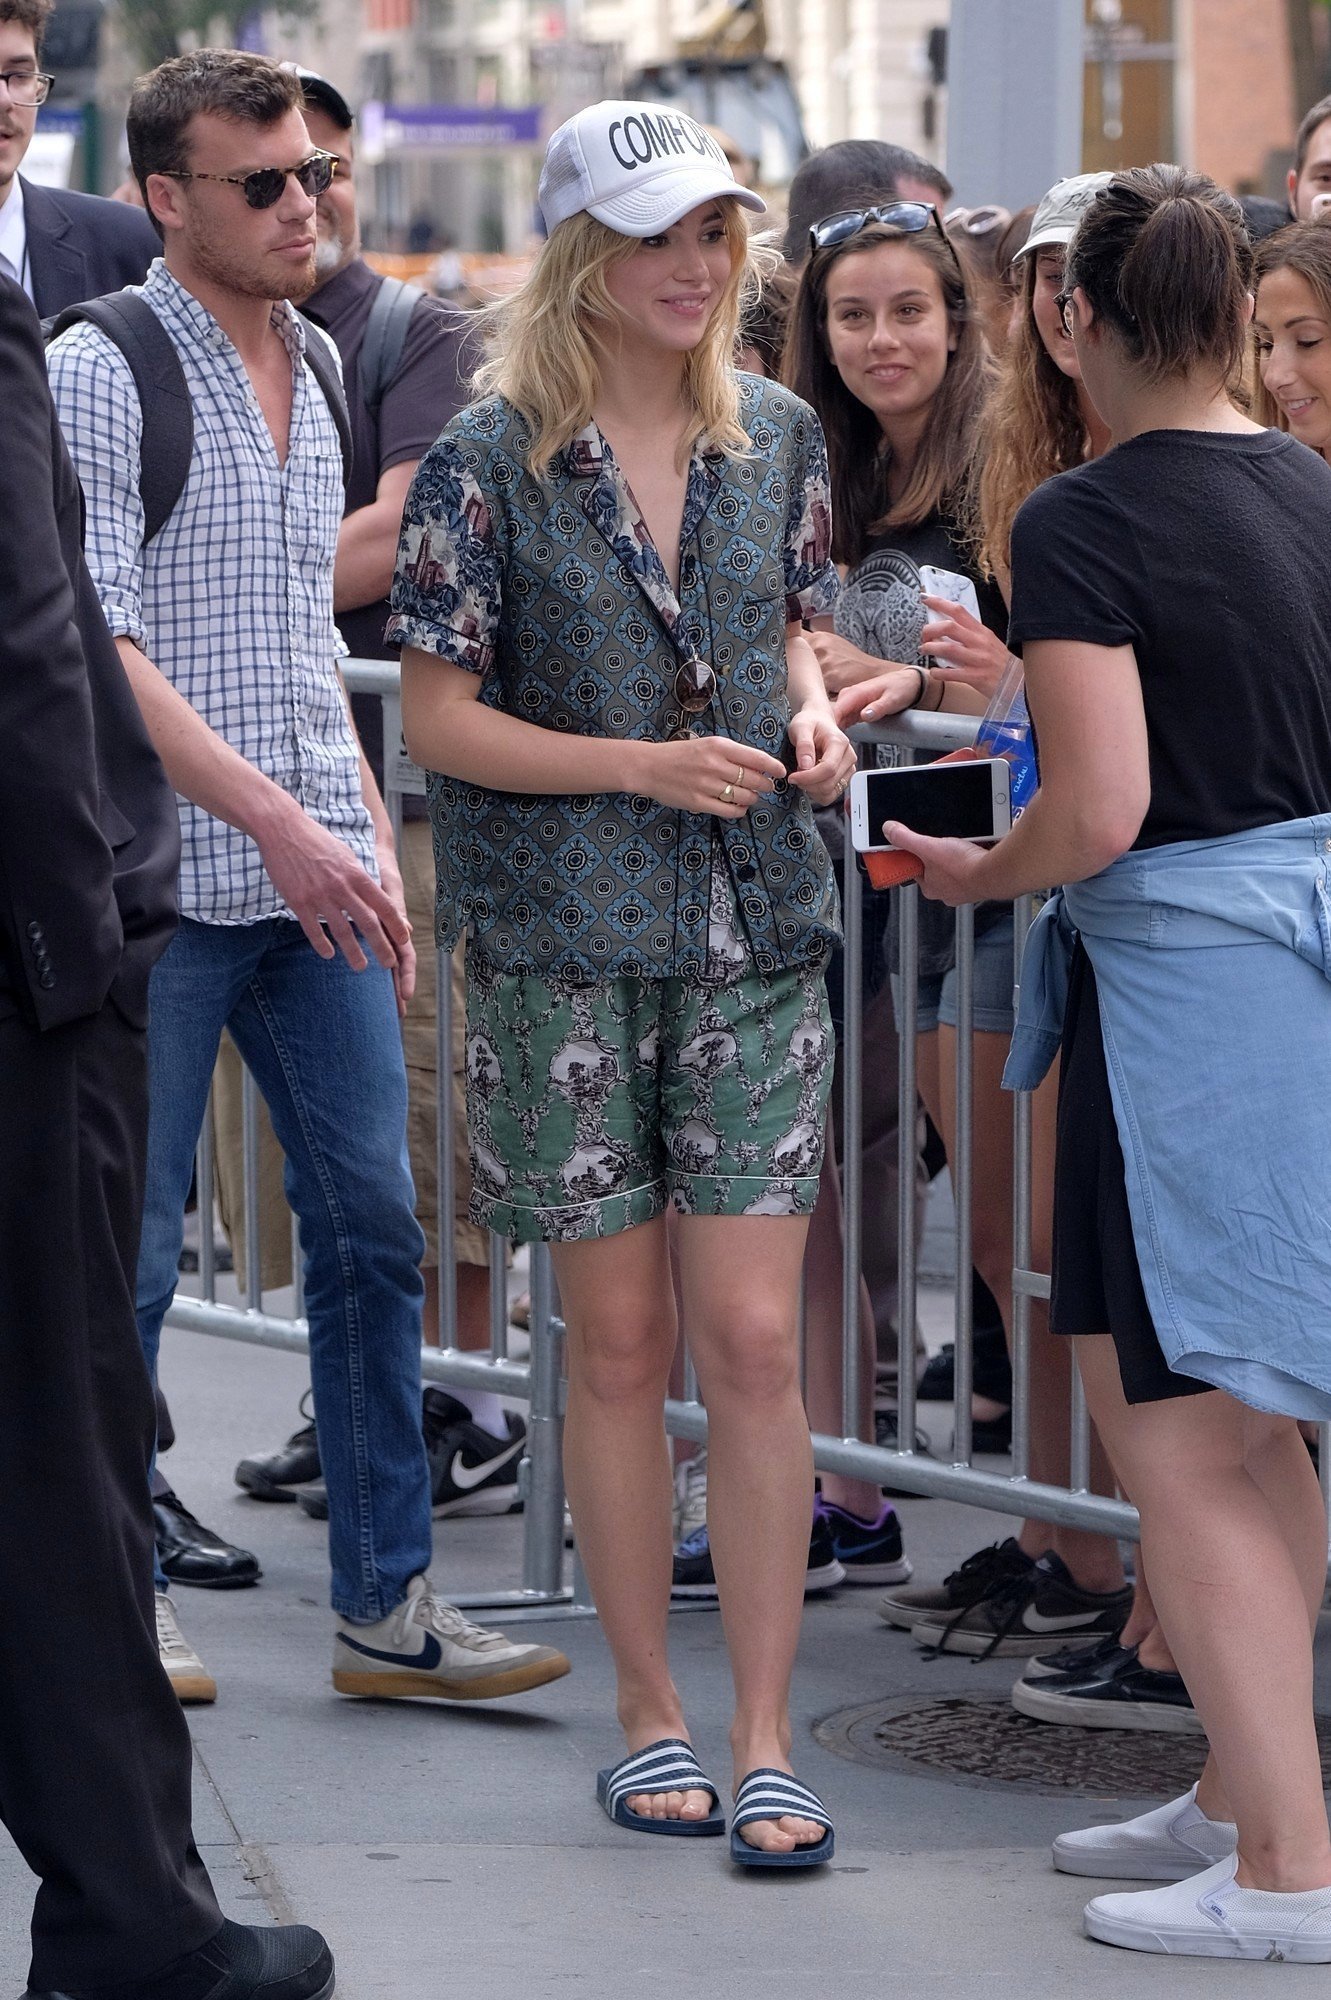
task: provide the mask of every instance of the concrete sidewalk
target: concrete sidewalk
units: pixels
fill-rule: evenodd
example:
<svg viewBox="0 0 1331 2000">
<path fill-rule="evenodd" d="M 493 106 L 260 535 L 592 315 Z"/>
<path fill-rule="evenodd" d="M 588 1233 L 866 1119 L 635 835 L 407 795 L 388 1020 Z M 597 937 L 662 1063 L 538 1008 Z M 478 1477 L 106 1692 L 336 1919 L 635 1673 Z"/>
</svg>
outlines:
<svg viewBox="0 0 1331 2000">
<path fill-rule="evenodd" d="M 1142 1809 L 1145 1799 L 1065 1800 L 866 1767 L 824 1751 L 810 1733 L 822 1717 L 885 1696 L 999 1691 L 1020 1665 L 930 1659 L 873 1615 L 874 1592 L 841 1591 L 809 1605 L 796 1690 L 796 1767 L 827 1799 L 839 1828 L 836 1864 L 818 1877 L 736 1878 L 721 1842 L 655 1841 L 613 1829 L 594 1802 L 595 1771 L 618 1757 L 608 1657 L 595 1621 L 550 1621 L 535 1630 L 573 1656 L 573 1676 L 528 1698 L 475 1708 L 348 1703 L 331 1694 L 323 1530 L 296 1508 L 251 1503 L 230 1484 L 234 1461 L 289 1434 L 306 1377 L 298 1359 L 168 1331 L 161 1366 L 180 1441 L 163 1467 L 200 1518 L 260 1554 L 266 1575 L 259 1589 L 236 1593 L 177 1592 L 181 1624 L 221 1684 L 217 1707 L 191 1711 L 196 1748 L 196 1830 L 229 1914 L 246 1921 L 295 1917 L 323 1928 L 338 1954 L 340 2000 L 527 2000 L 671 2000 L 692 1991 L 726 2000 L 875 2000 L 889 1994 L 1017 2000 L 1266 1994 L 1291 1969 L 1144 1958 L 1085 1942 L 1078 1927 L 1089 1886 L 1051 1872 L 1047 1844 L 1060 1829 Z M 727 1791 L 728 1674 L 717 1616 L 690 1612 L 673 1621 L 674 1659 L 704 1762 Z M 445 1592 L 511 1585 L 517 1576 L 519 1520 L 439 1523 L 435 1575 Z M 900 1502 L 910 1556 L 926 1578 L 1009 1528 L 998 1518 L 933 1500 Z M 0 1835 L 0 1963 L 14 1993 L 23 1987 L 31 1878 Z"/>
</svg>

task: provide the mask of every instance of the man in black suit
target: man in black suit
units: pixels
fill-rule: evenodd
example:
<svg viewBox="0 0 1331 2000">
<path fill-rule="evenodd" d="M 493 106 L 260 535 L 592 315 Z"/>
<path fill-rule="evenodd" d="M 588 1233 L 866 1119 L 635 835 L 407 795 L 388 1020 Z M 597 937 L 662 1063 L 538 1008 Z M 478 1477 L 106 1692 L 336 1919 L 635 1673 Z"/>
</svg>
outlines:
<svg viewBox="0 0 1331 2000">
<path fill-rule="evenodd" d="M 39 1879 L 29 2000 L 69 2000 L 110 1990 L 155 1998 L 321 2000 L 333 1991 L 332 1959 L 317 1932 L 224 1924 L 190 1832 L 190 1737 L 157 1654 L 152 1584 L 152 1523 L 146 1481 L 155 1417 L 133 1309 L 147 1119 L 145 1048 L 149 973 L 174 932 L 179 817 L 82 562 L 80 490 L 54 418 L 37 318 L 16 284 L 0 278 L 0 407 L 5 411 L 6 479 L 24 505 L 0 521 L 0 990 L 0 1461 L 5 1471 L 0 1547 L 0 1817 Z"/>
<path fill-rule="evenodd" d="M 138 208 L 69 190 L 47 188 L 24 179 L 17 171 L 31 142 L 39 105 L 49 84 L 40 73 L 41 42 L 54 0 L 0 0 L 0 203 L 0 274 L 19 281 L 42 317 L 53 315 L 73 304 L 142 280 L 161 247 L 147 217 Z"/>
</svg>

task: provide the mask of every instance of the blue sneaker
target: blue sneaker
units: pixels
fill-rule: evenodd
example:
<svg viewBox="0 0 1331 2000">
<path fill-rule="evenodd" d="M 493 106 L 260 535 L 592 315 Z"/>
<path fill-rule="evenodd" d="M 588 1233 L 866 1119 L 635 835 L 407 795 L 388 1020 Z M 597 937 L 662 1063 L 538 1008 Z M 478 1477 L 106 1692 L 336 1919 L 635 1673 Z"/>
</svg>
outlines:
<svg viewBox="0 0 1331 2000">
<path fill-rule="evenodd" d="M 706 1523 L 681 1543 L 675 1551 L 671 1594 L 679 1598 L 716 1600 L 718 1593 Z M 812 1526 L 809 1556 L 805 1581 L 805 1595 L 811 1595 L 830 1590 L 845 1580 L 846 1572 L 836 1555 L 828 1525 L 815 1514 Z"/>
<path fill-rule="evenodd" d="M 893 1507 L 885 1503 L 875 1521 L 867 1522 L 820 1496 L 816 1503 L 816 1517 L 821 1518 L 830 1534 L 834 1556 L 844 1569 L 846 1583 L 865 1585 L 900 1584 L 908 1581 L 913 1572 L 912 1565 L 904 1555 L 901 1525 Z"/>
</svg>

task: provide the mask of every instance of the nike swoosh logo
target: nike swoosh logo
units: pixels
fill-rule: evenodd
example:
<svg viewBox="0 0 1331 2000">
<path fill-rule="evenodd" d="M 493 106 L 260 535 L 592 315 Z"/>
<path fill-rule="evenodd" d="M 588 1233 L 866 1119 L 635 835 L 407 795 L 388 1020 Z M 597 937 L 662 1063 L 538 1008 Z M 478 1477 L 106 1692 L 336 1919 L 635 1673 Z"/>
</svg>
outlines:
<svg viewBox="0 0 1331 2000">
<path fill-rule="evenodd" d="M 1024 1613 L 1022 1623 L 1025 1629 L 1035 1633 L 1052 1633 L 1083 1628 L 1094 1619 L 1096 1614 L 1086 1613 L 1052 1617 L 1040 1613 L 1031 1605 Z"/>
<path fill-rule="evenodd" d="M 399 1667 L 418 1669 L 424 1672 L 433 1672 L 442 1661 L 442 1649 L 437 1639 L 427 1633 L 421 1652 L 415 1655 L 407 1655 L 397 1651 L 385 1651 L 371 1647 L 355 1639 L 343 1631 L 339 1635 L 342 1644 L 366 1658 Z"/>
<path fill-rule="evenodd" d="M 468 1491 L 478 1486 L 510 1460 L 522 1452 L 526 1441 L 524 1436 L 502 1453 L 491 1459 L 485 1460 L 474 1466 L 467 1466 L 460 1450 L 455 1452 L 449 1474 L 452 1484 L 462 1491 Z"/>
</svg>

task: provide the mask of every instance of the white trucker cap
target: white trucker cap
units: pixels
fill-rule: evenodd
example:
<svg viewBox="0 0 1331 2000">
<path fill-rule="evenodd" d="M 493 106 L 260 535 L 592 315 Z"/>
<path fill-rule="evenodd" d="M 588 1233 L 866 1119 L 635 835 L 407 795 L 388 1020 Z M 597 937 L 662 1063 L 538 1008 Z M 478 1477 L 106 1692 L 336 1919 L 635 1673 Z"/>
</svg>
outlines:
<svg viewBox="0 0 1331 2000">
<path fill-rule="evenodd" d="M 563 221 L 584 211 L 620 234 L 641 239 L 657 234 L 703 203 L 726 195 L 758 214 L 767 207 L 759 195 L 739 185 L 722 148 L 706 129 L 685 113 L 665 105 L 612 99 L 586 108 L 560 126 L 549 140 L 538 190 L 538 205 L 549 233 Z"/>
<path fill-rule="evenodd" d="M 1038 205 L 1026 243 L 1013 259 L 1013 264 L 1045 247 L 1053 245 L 1064 247 L 1071 241 L 1084 214 L 1096 197 L 1115 178 L 1112 172 L 1103 171 L 1067 177 L 1055 184 Z"/>
</svg>

